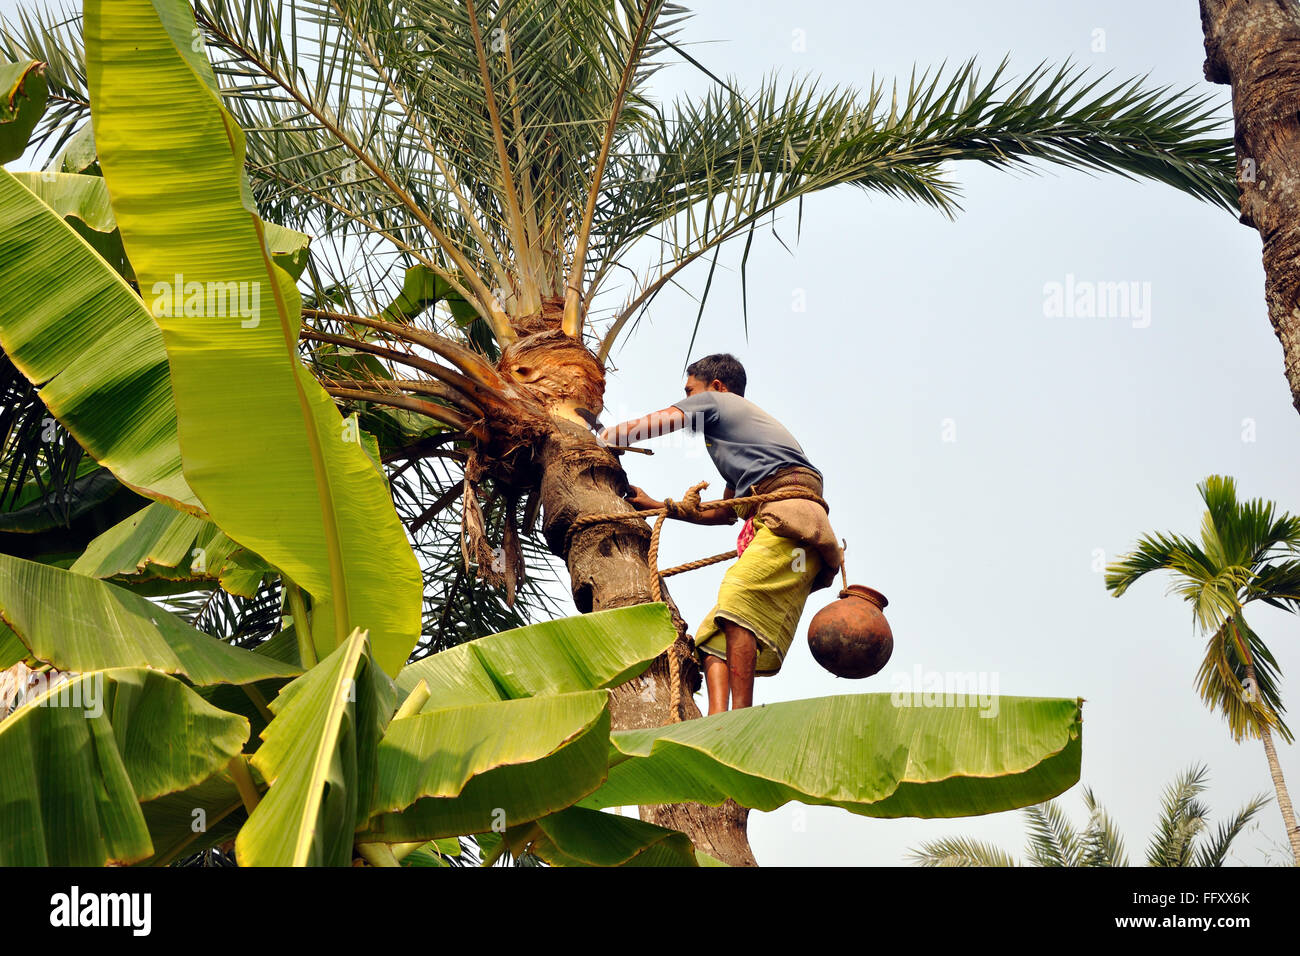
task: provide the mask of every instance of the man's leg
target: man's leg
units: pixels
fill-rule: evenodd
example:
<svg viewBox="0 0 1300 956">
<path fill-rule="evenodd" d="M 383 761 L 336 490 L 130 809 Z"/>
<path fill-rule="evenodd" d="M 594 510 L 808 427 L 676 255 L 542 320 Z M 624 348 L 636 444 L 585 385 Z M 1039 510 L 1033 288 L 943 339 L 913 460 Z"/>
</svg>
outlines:
<svg viewBox="0 0 1300 956">
<path fill-rule="evenodd" d="M 752 706 L 753 690 L 757 652 L 757 642 L 754 633 L 731 620 L 719 619 L 726 638 L 727 658 L 726 663 L 732 710 Z"/>
<path fill-rule="evenodd" d="M 707 653 L 703 655 L 709 704 L 708 711 L 709 715 L 726 711 L 728 707 L 729 690 L 728 669 L 726 661 L 715 655 Z"/>
</svg>

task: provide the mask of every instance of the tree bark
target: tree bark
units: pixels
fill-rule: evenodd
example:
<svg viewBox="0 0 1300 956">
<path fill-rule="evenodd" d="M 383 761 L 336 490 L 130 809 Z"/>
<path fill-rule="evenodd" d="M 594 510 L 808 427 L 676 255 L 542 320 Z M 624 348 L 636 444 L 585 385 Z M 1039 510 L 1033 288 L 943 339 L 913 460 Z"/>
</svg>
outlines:
<svg viewBox="0 0 1300 956">
<path fill-rule="evenodd" d="M 1279 807 L 1281 811 L 1290 845 L 1296 865 L 1300 867 L 1300 833 L 1279 762 L 1271 737 L 1270 731 L 1263 727 L 1261 735 L 1275 790 Z"/>
<path fill-rule="evenodd" d="M 622 497 L 628 488 L 625 474 L 615 455 L 596 444 L 590 432 L 558 419 L 556 431 L 543 442 L 538 458 L 542 473 L 540 491 L 543 513 L 543 533 L 552 552 L 566 559 L 575 603 L 582 613 L 652 602 L 652 573 L 648 565 L 649 526 L 643 521 L 608 522 L 588 526 L 569 536 L 570 525 L 578 515 L 635 511 Z M 719 808 L 692 803 L 642 807 L 641 819 L 687 833 L 698 849 L 732 866 L 757 866 L 747 838 L 747 809 L 729 801 Z M 611 691 L 612 727 L 617 730 L 659 727 L 673 722 L 673 694 L 666 655 L 658 658 L 644 674 Z M 691 694 L 696 677 L 692 667 L 682 666 L 681 693 L 684 720 L 701 717 Z M 665 588 L 665 600 L 672 604 Z"/>
<path fill-rule="evenodd" d="M 1300 830 L 1297 826 L 1293 808 L 1267 724 L 1260 722 L 1258 730 L 1263 743 L 1278 804 L 1296 865 L 1300 867 Z M 1259 687 L 1249 643 L 1244 639 L 1236 619 L 1232 619 L 1232 626 L 1238 647 L 1242 652 L 1246 677 L 1250 687 L 1255 688 Z"/>
<path fill-rule="evenodd" d="M 1232 85 L 1241 222 L 1258 230 L 1262 239 L 1266 302 L 1273 328 L 1283 346 L 1285 370 L 1296 408 L 1300 411 L 1300 5 L 1290 0 L 1200 0 L 1206 56 L 1204 72 L 1210 82 Z"/>
<path fill-rule="evenodd" d="M 1278 805 L 1283 818 L 1284 825 L 1296 865 L 1300 867 L 1300 833 L 1282 772 L 1272 740 L 1270 731 L 1266 725 L 1261 724 L 1259 728 L 1267 759 Z M 1234 621 L 1233 626 L 1240 646 L 1246 652 L 1245 671 L 1251 687 L 1259 687 L 1248 646 L 1242 640 L 1239 629 Z"/>
</svg>

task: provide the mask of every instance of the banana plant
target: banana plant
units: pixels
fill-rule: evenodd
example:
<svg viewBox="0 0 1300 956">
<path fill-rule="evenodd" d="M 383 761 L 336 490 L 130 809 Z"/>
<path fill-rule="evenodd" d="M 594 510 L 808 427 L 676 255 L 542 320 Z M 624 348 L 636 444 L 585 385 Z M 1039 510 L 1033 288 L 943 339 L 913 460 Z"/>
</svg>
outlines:
<svg viewBox="0 0 1300 956">
<path fill-rule="evenodd" d="M 641 673 L 676 637 L 666 605 L 648 604 L 547 622 L 479 639 L 407 666 L 393 682 L 377 665 L 360 630 L 312 669 L 235 647 L 190 628 L 148 601 L 107 582 L 15 558 L 0 557 L 0 612 L 31 660 L 67 678 L 42 685 L 0 724 L 0 865 L 161 863 L 232 839 L 241 865 L 399 864 L 416 849 L 435 854 L 445 838 L 480 833 L 557 865 L 696 864 L 700 858 L 683 834 L 597 809 L 670 798 L 719 803 L 729 795 L 768 810 L 795 799 L 875 816 L 947 816 L 1026 805 L 1059 794 L 1078 779 L 1081 741 L 1078 701 L 1002 697 L 1000 719 L 986 721 L 976 710 L 897 708 L 884 693 L 804 701 L 694 720 L 667 730 L 610 733 L 609 689 Z M 210 690 L 221 687 L 242 689 L 269 719 L 254 736 L 248 715 L 214 706 Z"/>
</svg>

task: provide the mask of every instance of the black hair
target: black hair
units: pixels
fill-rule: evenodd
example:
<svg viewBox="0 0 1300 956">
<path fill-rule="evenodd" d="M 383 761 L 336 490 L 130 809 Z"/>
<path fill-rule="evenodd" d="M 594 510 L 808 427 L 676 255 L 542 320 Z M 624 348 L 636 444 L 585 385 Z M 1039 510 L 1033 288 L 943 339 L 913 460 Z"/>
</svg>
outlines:
<svg viewBox="0 0 1300 956">
<path fill-rule="evenodd" d="M 731 353 L 718 353 L 703 357 L 687 367 L 686 371 L 688 375 L 693 376 L 707 385 L 716 379 L 724 384 L 729 392 L 744 396 L 747 378 L 743 365 Z"/>
</svg>

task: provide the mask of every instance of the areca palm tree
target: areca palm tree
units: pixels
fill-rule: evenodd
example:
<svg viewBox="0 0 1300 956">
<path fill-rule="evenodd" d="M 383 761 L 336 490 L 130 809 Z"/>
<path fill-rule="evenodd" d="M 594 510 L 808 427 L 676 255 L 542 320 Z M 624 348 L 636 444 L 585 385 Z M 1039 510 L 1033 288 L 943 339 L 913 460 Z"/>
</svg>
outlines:
<svg viewBox="0 0 1300 956">
<path fill-rule="evenodd" d="M 1300 560 L 1294 556 L 1300 545 L 1300 517 L 1278 512 L 1274 503 L 1259 499 L 1238 502 L 1234 479 L 1212 475 L 1196 486 L 1206 506 L 1199 544 L 1185 536 L 1168 533 L 1143 536 L 1134 551 L 1108 566 L 1105 584 L 1117 598 L 1146 573 L 1168 569 L 1176 576 L 1169 589 L 1193 605 L 1195 624 L 1210 638 L 1196 679 L 1201 700 L 1226 718 L 1234 741 L 1255 737 L 1261 738 L 1295 862 L 1300 866 L 1300 835 L 1271 734 L 1276 731 L 1288 744 L 1295 738 L 1282 718 L 1285 711 L 1277 685 L 1280 674 L 1274 655 L 1244 619 L 1243 606 L 1256 601 L 1294 612 L 1300 609 Z"/>
<path fill-rule="evenodd" d="M 261 216 L 315 235 L 302 337 L 321 379 L 335 398 L 366 410 L 395 409 L 437 428 L 385 453 L 394 463 L 453 453 L 464 484 L 428 503 L 429 510 L 462 507 L 464 552 L 484 579 L 512 590 L 525 570 L 521 547 L 540 509 L 542 541 L 566 563 L 575 605 L 586 612 L 646 602 L 652 597 L 648 525 L 626 521 L 576 527 L 579 516 L 632 510 L 619 458 L 596 442 L 589 424 L 602 411 L 606 364 L 662 289 L 695 263 L 708 263 L 697 326 L 723 248 L 744 264 L 758 228 L 811 192 L 849 185 L 932 206 L 951 216 L 959 209 L 952 164 L 965 159 L 1011 170 L 1042 162 L 1150 179 L 1229 209 L 1235 201 L 1233 152 L 1206 100 L 1133 80 L 1112 86 L 1078 68 L 1041 66 L 1020 79 L 1009 78 L 1005 63 L 983 74 L 971 62 L 952 70 L 923 71 L 901 87 L 873 80 L 862 89 L 827 88 L 810 79 L 769 79 L 746 91 L 712 74 L 681 43 L 685 10 L 662 0 L 281 0 L 197 0 L 195 18 L 228 106 L 248 135 L 247 170 Z M 77 17 L 46 13 L 0 29 L 6 56 L 49 63 L 50 105 L 41 134 L 57 148 L 83 127 L 89 108 Z M 656 726 L 699 713 L 663 658 L 642 680 L 616 691 L 612 717 L 617 728 Z M 729 863 L 751 862 L 743 810 L 681 805 L 654 809 L 647 818 L 688 833 L 700 848 Z M 707 94 L 663 104 L 652 95 L 651 76 L 671 59 L 683 59 L 711 78 Z M 498 551 L 477 516 L 488 489 L 506 505 Z M 647 245 L 659 251 L 642 272 L 629 266 Z M 599 294 L 623 296 L 611 310 L 595 309 Z"/>
<path fill-rule="evenodd" d="M 1209 811 L 1199 798 L 1206 788 L 1208 769 L 1203 765 L 1187 769 L 1163 792 L 1161 816 L 1148 844 L 1146 865 L 1154 867 L 1222 867 L 1233 842 L 1268 801 L 1264 794 L 1253 798 L 1212 835 L 1208 833 Z M 1089 819 L 1081 831 L 1070 822 L 1056 800 L 1024 809 L 1030 826 L 1026 851 L 1031 865 L 1046 867 L 1127 867 L 1129 863 L 1121 834 L 1090 788 L 1085 788 L 1083 795 Z M 925 843 L 910 856 L 921 866 L 965 866 L 1000 867 L 1021 865 L 1010 855 L 990 843 L 959 837 Z"/>
</svg>

